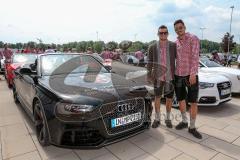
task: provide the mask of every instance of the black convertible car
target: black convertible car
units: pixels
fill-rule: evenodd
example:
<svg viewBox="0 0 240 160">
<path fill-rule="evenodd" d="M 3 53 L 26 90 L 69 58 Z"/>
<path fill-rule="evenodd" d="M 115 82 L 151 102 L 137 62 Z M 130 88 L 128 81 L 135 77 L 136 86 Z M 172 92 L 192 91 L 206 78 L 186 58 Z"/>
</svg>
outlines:
<svg viewBox="0 0 240 160">
<path fill-rule="evenodd" d="M 80 54 L 68 54 L 61 53 L 57 54 L 47 54 L 39 55 L 35 63 L 24 67 L 15 71 L 15 77 L 13 85 L 13 95 L 16 103 L 20 102 L 25 110 L 30 115 L 34 122 L 38 140 L 43 147 L 51 144 L 64 147 L 79 148 L 98 148 L 110 144 L 137 134 L 149 128 L 151 121 L 150 119 L 152 110 L 151 99 L 146 97 L 147 92 L 146 88 L 134 81 L 128 80 L 117 74 L 111 73 L 110 69 L 105 67 L 92 55 Z"/>
</svg>

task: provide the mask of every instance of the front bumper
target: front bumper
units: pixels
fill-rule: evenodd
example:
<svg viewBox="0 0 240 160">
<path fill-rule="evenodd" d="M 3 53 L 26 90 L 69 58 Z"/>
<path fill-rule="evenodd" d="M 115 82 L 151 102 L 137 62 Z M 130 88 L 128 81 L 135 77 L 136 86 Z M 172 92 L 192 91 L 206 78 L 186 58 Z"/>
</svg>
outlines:
<svg viewBox="0 0 240 160">
<path fill-rule="evenodd" d="M 142 132 L 146 129 L 148 129 L 151 123 L 151 113 L 152 111 L 151 100 L 145 100 L 144 113 L 142 117 L 142 121 L 136 122 L 131 123 L 126 125 L 114 128 L 114 129 L 110 127 L 111 125 L 110 121 L 112 118 L 116 118 L 124 116 L 123 114 L 121 115 L 115 114 L 115 112 L 111 112 L 111 107 L 114 108 L 114 105 L 109 106 L 109 105 L 104 108 L 104 110 L 102 106 L 99 110 L 101 116 L 97 116 L 95 113 L 96 118 L 91 120 L 81 121 L 82 120 L 76 121 L 69 121 L 60 117 L 56 117 L 48 120 L 48 128 L 50 135 L 50 143 L 57 146 L 61 147 L 70 148 L 80 148 L 84 149 L 93 148 L 98 148 L 117 142 L 135 135 Z M 141 108 L 140 110 L 131 111 L 131 113 L 123 113 L 126 114 L 131 114 L 135 112 L 141 112 Z"/>
<path fill-rule="evenodd" d="M 198 105 L 201 106 L 216 106 L 222 103 L 223 103 L 227 102 L 231 100 L 231 93 L 225 95 L 221 95 L 221 92 L 222 90 L 231 89 L 231 85 L 230 82 L 222 82 L 222 83 L 214 84 L 217 85 L 212 88 L 202 89 L 201 90 L 199 93 Z M 224 87 L 223 84 L 224 83 L 227 83 L 228 85 Z"/>
</svg>

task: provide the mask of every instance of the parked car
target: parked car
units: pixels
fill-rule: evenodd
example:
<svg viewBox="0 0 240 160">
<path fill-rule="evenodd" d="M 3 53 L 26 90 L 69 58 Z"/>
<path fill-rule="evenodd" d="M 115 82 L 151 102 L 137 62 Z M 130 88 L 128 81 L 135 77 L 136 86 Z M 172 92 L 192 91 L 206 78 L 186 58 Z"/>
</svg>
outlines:
<svg viewBox="0 0 240 160">
<path fill-rule="evenodd" d="M 238 69 L 227 67 L 225 67 L 215 62 L 210 60 L 207 58 L 200 58 L 199 67 L 200 65 L 200 71 L 203 72 L 208 73 L 212 73 L 216 75 L 220 75 L 224 76 L 230 80 L 232 84 L 232 88 L 231 89 L 232 93 L 240 93 L 240 70 Z"/>
<path fill-rule="evenodd" d="M 121 55 L 120 58 L 123 63 L 137 65 L 139 64 L 139 61 L 135 56 L 131 55 Z"/>
<path fill-rule="evenodd" d="M 205 73 L 200 71 L 198 75 L 199 75 L 199 89 L 198 102 L 198 106 L 217 106 L 220 104 L 225 103 L 231 100 L 231 82 L 225 77 L 220 75 L 216 75 L 209 73 Z M 174 96 L 173 102 L 173 106 L 177 107 L 178 105 L 178 103 L 176 99 L 176 96 Z"/>
<path fill-rule="evenodd" d="M 37 55 L 35 54 L 28 54 L 16 53 L 15 55 L 14 53 L 10 61 L 5 61 L 5 73 L 6 81 L 9 87 L 12 87 L 14 75 L 14 70 L 15 70 L 25 64 L 30 64 L 35 62 Z"/>
<path fill-rule="evenodd" d="M 1 66 L 0 67 L 0 74 L 4 74 L 5 72 L 5 58 L 3 57 L 0 61 Z"/>
<path fill-rule="evenodd" d="M 43 147 L 52 144 L 63 147 L 90 148 L 98 148 L 121 140 L 137 134 L 149 128 L 151 121 L 151 112 L 152 108 L 150 99 L 146 98 L 147 91 L 144 86 L 139 86 L 135 81 L 127 80 L 121 76 L 110 72 L 92 55 L 66 53 L 68 54 L 52 54 L 39 55 L 35 64 L 31 64 L 29 68 L 20 68 L 15 71 L 16 77 L 14 78 L 13 93 L 15 102 L 20 102 L 34 122 L 36 131 L 37 139 Z"/>
</svg>

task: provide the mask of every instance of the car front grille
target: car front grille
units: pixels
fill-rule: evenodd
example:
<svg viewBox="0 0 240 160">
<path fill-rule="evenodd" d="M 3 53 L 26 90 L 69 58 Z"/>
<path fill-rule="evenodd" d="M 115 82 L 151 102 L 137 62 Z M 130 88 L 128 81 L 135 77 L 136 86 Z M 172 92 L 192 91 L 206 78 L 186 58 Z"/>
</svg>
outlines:
<svg viewBox="0 0 240 160">
<path fill-rule="evenodd" d="M 227 89 L 231 88 L 231 83 L 228 81 L 225 82 L 219 83 L 218 82 L 217 86 L 219 93 L 220 99 L 224 99 L 229 97 L 231 94 L 230 92 L 230 94 L 222 95 L 221 96 L 221 91 Z"/>
<path fill-rule="evenodd" d="M 82 127 L 81 129 L 77 130 L 75 130 L 65 131 L 62 137 L 61 141 L 61 145 L 74 146 L 96 146 L 101 144 L 104 140 L 104 138 L 100 135 L 99 131 L 92 128 L 86 127 Z"/>
<path fill-rule="evenodd" d="M 202 97 L 200 98 L 198 103 L 201 104 L 212 104 L 216 103 L 216 97 Z"/>
<path fill-rule="evenodd" d="M 132 99 L 121 101 L 105 104 L 101 106 L 100 111 L 105 126 L 108 134 L 110 135 L 117 134 L 128 131 L 140 126 L 144 122 L 145 112 L 145 102 L 143 98 L 136 98 Z M 136 113 L 137 113 L 140 112 L 141 114 L 141 119 L 139 120 L 125 125 L 112 128 L 111 123 L 111 119 L 122 117 Z M 120 110 L 119 112 L 119 105 L 124 105 L 126 104 L 130 104 L 134 106 L 134 108 L 130 110 L 126 110 L 124 111 Z"/>
</svg>

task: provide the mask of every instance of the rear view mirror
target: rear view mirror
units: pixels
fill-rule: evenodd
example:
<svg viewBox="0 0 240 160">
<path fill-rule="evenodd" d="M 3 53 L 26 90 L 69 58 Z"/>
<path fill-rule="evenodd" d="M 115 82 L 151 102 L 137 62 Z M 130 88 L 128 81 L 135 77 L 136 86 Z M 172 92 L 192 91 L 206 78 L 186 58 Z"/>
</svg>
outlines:
<svg viewBox="0 0 240 160">
<path fill-rule="evenodd" d="M 31 70 L 30 68 L 21 68 L 19 71 L 20 74 L 25 75 L 29 75 L 34 74 Z"/>
<path fill-rule="evenodd" d="M 34 63 L 35 64 L 31 64 L 29 65 L 32 71 L 36 71 L 36 64 Z"/>
<path fill-rule="evenodd" d="M 110 66 L 103 66 L 109 71 L 113 70 L 112 69 L 112 67 Z"/>
</svg>

